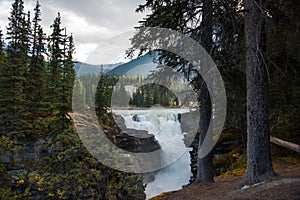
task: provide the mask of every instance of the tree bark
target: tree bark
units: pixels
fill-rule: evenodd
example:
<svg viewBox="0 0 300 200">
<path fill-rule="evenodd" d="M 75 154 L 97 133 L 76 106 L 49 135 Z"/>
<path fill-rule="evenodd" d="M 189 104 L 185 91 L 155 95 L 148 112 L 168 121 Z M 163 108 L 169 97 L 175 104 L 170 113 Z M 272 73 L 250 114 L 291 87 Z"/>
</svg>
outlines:
<svg viewBox="0 0 300 200">
<path fill-rule="evenodd" d="M 264 65 L 263 58 L 263 48 L 265 43 L 262 31 L 264 26 L 263 0 L 244 0 L 246 13 L 245 14 L 245 26 L 246 48 L 246 62 L 247 84 L 247 133 L 248 131 L 247 140 L 247 168 L 245 176 L 240 186 L 247 185 L 252 185 L 259 182 L 265 181 L 275 175 L 273 170 L 270 152 L 270 131 L 269 124 L 268 101 L 268 77 L 267 66 Z"/>
<path fill-rule="evenodd" d="M 212 115 L 212 108 L 210 96 L 209 91 L 206 84 L 203 80 L 201 88 L 200 97 L 201 106 L 200 109 L 200 119 L 199 126 L 200 132 L 198 149 L 200 149 L 207 134 L 208 135 L 213 135 L 207 133 L 212 131 L 212 129 L 209 129 L 209 126 Z M 202 44 L 208 53 L 211 53 L 212 45 L 212 26 L 211 19 L 212 21 L 213 1 L 211 0 L 204 0 L 203 5 L 203 20 L 201 24 L 202 38 Z M 198 157 L 197 162 L 197 175 L 196 182 L 214 182 L 213 156 L 212 150 L 210 153 L 203 158 Z"/>
<path fill-rule="evenodd" d="M 212 135 L 207 133 L 212 131 L 211 127 L 209 130 L 209 125 L 212 115 L 212 109 L 210 95 L 206 84 L 203 81 L 203 84 L 201 88 L 201 95 L 200 100 L 201 104 L 200 113 L 200 128 L 199 143 L 198 148 L 200 149 L 204 141 L 204 138 L 208 135 Z M 214 182 L 214 178 L 213 159 L 213 152 L 211 151 L 210 153 L 203 158 L 198 157 L 197 164 L 197 175 L 196 182 Z"/>
</svg>

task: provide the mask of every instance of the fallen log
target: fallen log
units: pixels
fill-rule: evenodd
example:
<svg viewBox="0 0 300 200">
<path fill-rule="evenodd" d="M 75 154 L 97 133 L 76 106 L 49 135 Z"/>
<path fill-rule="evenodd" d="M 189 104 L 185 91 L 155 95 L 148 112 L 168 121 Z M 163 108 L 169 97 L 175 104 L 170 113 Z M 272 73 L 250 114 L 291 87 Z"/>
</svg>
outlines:
<svg viewBox="0 0 300 200">
<path fill-rule="evenodd" d="M 270 136 L 270 142 L 271 142 L 278 145 L 289 149 L 297 152 L 300 153 L 300 145 L 290 142 L 285 141 L 275 137 Z"/>
</svg>

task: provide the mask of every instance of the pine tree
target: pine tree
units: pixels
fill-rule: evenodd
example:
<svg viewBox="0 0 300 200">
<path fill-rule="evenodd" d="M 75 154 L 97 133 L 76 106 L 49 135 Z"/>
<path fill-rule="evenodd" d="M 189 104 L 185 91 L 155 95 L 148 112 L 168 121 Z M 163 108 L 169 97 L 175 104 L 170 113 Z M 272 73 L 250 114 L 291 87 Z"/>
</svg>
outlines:
<svg viewBox="0 0 300 200">
<path fill-rule="evenodd" d="M 99 81 L 97 85 L 95 100 L 95 104 L 97 116 L 101 117 L 101 115 L 107 112 L 111 106 L 111 99 L 113 88 L 118 81 L 118 77 L 117 77 L 113 75 L 104 75 L 102 76 L 101 76 Z"/>
<path fill-rule="evenodd" d="M 37 49 L 38 39 L 38 33 L 41 28 L 40 24 L 41 20 L 41 9 L 40 11 L 41 4 L 40 6 L 39 2 L 38 0 L 36 6 L 34 10 L 35 12 L 33 22 L 33 35 L 32 33 L 33 38 L 32 55 L 32 57 L 36 57 L 34 56 L 38 55 Z"/>
<path fill-rule="evenodd" d="M 49 36 L 48 41 L 48 48 L 50 59 L 50 60 L 47 66 L 47 84 L 48 84 L 46 100 L 51 103 L 51 110 L 59 110 L 61 105 L 60 104 L 61 100 L 63 75 L 63 60 L 64 56 L 63 47 L 64 43 L 63 42 L 63 38 L 61 24 L 61 20 L 60 13 L 58 13 L 58 15 L 55 19 L 53 24 L 50 26 L 53 30 L 51 35 Z"/>
<path fill-rule="evenodd" d="M 30 74 L 31 98 L 32 101 L 36 106 L 33 107 L 39 108 L 44 100 L 46 80 L 46 74 L 45 62 L 43 54 L 46 53 L 45 42 L 45 35 L 42 28 L 40 24 L 41 20 L 41 14 L 40 5 L 38 1 L 34 10 L 35 12 L 33 20 L 32 41 L 31 59 L 30 66 Z"/>
<path fill-rule="evenodd" d="M 32 41 L 31 57 L 29 75 L 30 76 L 29 83 L 29 91 L 30 95 L 28 97 L 29 101 L 31 104 L 32 111 L 34 115 L 37 115 L 37 112 L 43 110 L 44 98 L 46 87 L 46 78 L 45 63 L 43 55 L 46 51 L 45 46 L 45 36 L 42 28 L 40 24 L 41 20 L 40 14 L 41 16 L 40 5 L 38 1 L 34 10 L 35 12 L 33 20 Z"/>
<path fill-rule="evenodd" d="M 245 25 L 246 45 L 247 49 L 246 54 L 247 82 L 247 130 L 248 134 L 247 141 L 247 168 L 245 176 L 240 186 L 248 185 L 252 185 L 259 182 L 265 181 L 275 176 L 272 164 L 270 149 L 270 132 L 269 121 L 268 98 L 268 77 L 267 66 L 265 66 L 262 55 L 265 50 L 265 44 L 266 40 L 265 35 L 265 23 L 263 10 L 264 8 L 264 1 L 245 0 L 245 9 L 249 11 L 245 15 Z"/>
<path fill-rule="evenodd" d="M 8 35 L 7 39 L 9 40 L 7 48 L 7 61 L 1 70 L 1 78 L 0 83 L 1 87 L 0 96 L 0 111 L 1 131 L 6 134 L 11 133 L 15 137 L 16 132 L 20 136 L 27 131 L 29 125 L 27 122 L 29 115 L 26 100 L 26 92 L 28 84 L 26 77 L 29 63 L 28 62 L 28 34 L 27 36 L 28 29 L 25 18 L 24 11 L 24 4 L 22 0 L 16 0 L 12 6 L 11 14 L 9 18 L 9 22 L 7 35 Z"/>
<path fill-rule="evenodd" d="M 71 111 L 73 86 L 75 77 L 74 65 L 73 58 L 74 49 L 73 36 L 67 37 L 65 28 L 61 28 L 61 18 L 59 12 L 58 15 L 51 26 L 53 30 L 51 34 L 48 39 L 49 40 L 48 47 L 50 55 L 50 60 L 47 67 L 47 74 L 48 84 L 46 100 L 50 102 L 51 106 L 51 110 L 54 118 L 54 120 L 48 125 L 54 128 L 49 133 L 52 137 L 54 143 L 58 143 L 62 144 L 61 152 L 65 152 L 69 150 L 65 142 L 63 141 L 67 141 L 68 135 L 74 134 L 74 130 L 72 128 L 72 122 L 71 118 L 68 113 Z M 64 163 L 62 166 L 62 172 L 66 174 L 66 166 Z"/>
<path fill-rule="evenodd" d="M 64 98 L 63 100 L 66 104 L 66 108 L 65 112 L 70 112 L 72 109 L 72 97 L 73 87 L 75 79 L 75 74 L 74 65 L 73 56 L 75 49 L 74 44 L 73 37 L 72 35 L 68 37 L 67 36 L 65 42 L 68 42 L 68 44 L 66 48 L 66 57 L 64 61 L 63 72 L 63 92 Z"/>
<path fill-rule="evenodd" d="M 31 43 L 31 37 L 32 33 L 31 24 L 30 11 L 28 11 L 26 16 L 25 14 L 22 20 L 23 20 L 22 24 L 23 22 L 22 35 L 22 40 L 23 44 L 22 44 L 24 47 L 24 51 L 28 54 L 30 53 Z"/>
<path fill-rule="evenodd" d="M 85 107 L 86 103 L 86 89 L 83 84 L 79 77 L 75 78 L 74 86 L 73 91 L 73 96 L 72 94 L 73 100 L 72 98 L 73 105 L 72 103 L 72 108 L 74 112 L 83 111 Z"/>
<path fill-rule="evenodd" d="M 5 62 L 6 58 L 5 60 L 5 55 L 3 47 L 4 43 L 3 42 L 3 36 L 1 28 L 0 30 L 0 72 L 3 70 L 1 70 L 4 66 Z"/>
</svg>

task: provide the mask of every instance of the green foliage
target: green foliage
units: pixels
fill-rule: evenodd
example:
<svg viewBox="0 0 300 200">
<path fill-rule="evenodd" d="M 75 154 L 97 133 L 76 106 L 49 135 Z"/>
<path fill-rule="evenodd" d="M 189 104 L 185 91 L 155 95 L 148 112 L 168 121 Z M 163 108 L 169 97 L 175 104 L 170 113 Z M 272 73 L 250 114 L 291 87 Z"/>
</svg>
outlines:
<svg viewBox="0 0 300 200">
<path fill-rule="evenodd" d="M 47 67 L 47 77 L 48 89 L 46 98 L 52 105 L 51 110 L 59 110 L 64 113 L 66 113 L 71 110 L 71 95 L 74 81 L 75 77 L 75 72 L 73 67 L 72 55 L 74 51 L 73 38 L 71 35 L 68 39 L 65 33 L 63 33 L 66 29 L 61 27 L 61 17 L 59 12 L 58 15 L 51 26 L 53 30 L 51 34 L 48 39 L 48 47 L 50 55 L 50 60 Z M 67 47 L 67 41 L 69 41 L 69 45 Z"/>
<path fill-rule="evenodd" d="M 73 111 L 81 111 L 85 110 L 85 106 L 87 105 L 86 98 L 86 89 L 83 84 L 80 78 L 77 77 L 75 80 L 74 84 L 73 93 L 73 102 L 72 107 Z"/>
<path fill-rule="evenodd" d="M 29 124 L 28 116 L 29 116 L 26 94 L 28 87 L 28 72 L 29 56 L 27 55 L 28 49 L 28 35 L 29 31 L 25 19 L 23 1 L 15 1 L 12 7 L 11 14 L 9 18 L 8 33 L 7 31 L 8 46 L 6 52 L 5 64 L 1 67 L 0 76 L 1 76 L 0 83 L 1 87 L 0 94 L 0 125 L 2 134 L 10 134 L 12 138 L 17 134 L 21 136 L 28 132 Z"/>
<path fill-rule="evenodd" d="M 73 87 L 75 82 L 74 93 L 75 98 L 86 95 L 84 85 L 79 79 L 75 80 L 75 75 L 73 57 L 75 47 L 72 35 L 68 36 L 65 28 L 61 28 L 61 19 L 59 13 L 52 26 L 52 33 L 48 38 L 48 49 L 45 48 L 46 37 L 40 24 L 41 20 L 40 4 L 37 2 L 32 23 L 28 14 L 24 13 L 24 4 L 22 0 L 15 0 L 12 6 L 11 14 L 8 27 L 7 48 L 3 49 L 2 35 L 0 31 L 0 149 L 1 155 L 9 156 L 9 163 L 0 163 L 0 174 L 1 178 L 0 199 L 118 199 L 125 196 L 132 199 L 143 193 L 144 187 L 140 176 L 115 171 L 103 165 L 87 151 L 74 129 L 73 121 L 69 115 L 71 110 Z M 33 161 L 21 158 L 25 147 L 34 148 L 30 144 L 19 142 L 23 140 L 42 141 L 43 146 L 39 146 L 39 157 Z M 18 176 L 12 176 L 8 173 L 12 168 L 21 170 Z M 49 61 L 45 61 L 44 55 L 49 55 Z M 80 104 L 83 108 L 86 103 L 84 99 Z M 90 89 L 92 94 L 96 84 Z"/>
<path fill-rule="evenodd" d="M 234 151 L 229 154 L 228 158 L 223 158 L 225 159 L 218 163 L 217 162 L 219 161 L 216 159 L 214 159 L 214 164 L 218 164 L 220 165 L 218 166 L 223 166 L 223 171 L 222 169 L 219 173 L 219 177 L 226 178 L 236 176 L 241 176 L 245 173 L 246 169 L 247 158 L 246 151 L 245 151 L 241 153 L 235 152 Z"/>
<path fill-rule="evenodd" d="M 5 60 L 5 54 L 3 48 L 3 36 L 1 28 L 0 30 L 0 69 L 4 66 Z"/>
<path fill-rule="evenodd" d="M 0 188 L 0 199 L 14 199 L 16 197 L 15 193 L 10 189 L 12 188 Z"/>
<path fill-rule="evenodd" d="M 96 88 L 98 84 L 99 79 L 100 79 L 99 75 L 91 74 L 86 74 L 88 75 L 83 75 L 77 78 L 81 81 L 85 91 L 86 91 L 85 94 L 86 94 L 84 98 L 86 102 L 86 106 L 91 108 L 91 109 L 95 109 L 91 107 L 95 104 L 95 98 Z"/>
<path fill-rule="evenodd" d="M 117 76 L 113 75 L 102 75 L 97 86 L 96 93 L 95 105 L 97 114 L 98 113 L 105 112 L 111 107 L 111 100 L 113 89 L 115 85 L 118 81 L 119 80 Z"/>
<path fill-rule="evenodd" d="M 139 107 L 150 107 L 154 105 L 158 104 L 165 107 L 174 106 L 178 106 L 179 104 L 178 100 L 174 93 L 164 86 L 156 84 L 152 83 L 154 84 L 147 84 L 142 86 L 138 88 L 131 98 L 129 103 L 132 105 Z"/>
<path fill-rule="evenodd" d="M 41 111 L 45 110 L 46 106 L 44 102 L 45 101 L 46 83 L 46 73 L 45 60 L 43 54 L 46 53 L 45 40 L 45 35 L 42 28 L 40 24 L 41 20 L 41 14 L 40 5 L 38 1 L 34 10 L 35 11 L 34 16 L 33 22 L 32 39 L 32 43 L 30 63 L 29 72 L 29 86 L 28 99 L 29 107 L 33 115 L 32 117 L 35 118 L 39 117 Z"/>
<path fill-rule="evenodd" d="M 112 101 L 113 106 L 123 107 L 127 107 L 128 105 L 129 99 L 129 95 L 125 88 L 124 82 L 122 78 L 119 81 L 120 85 L 119 83 L 118 85 L 114 87 L 114 91 L 112 95 L 113 95 L 112 98 L 113 98 Z"/>
</svg>

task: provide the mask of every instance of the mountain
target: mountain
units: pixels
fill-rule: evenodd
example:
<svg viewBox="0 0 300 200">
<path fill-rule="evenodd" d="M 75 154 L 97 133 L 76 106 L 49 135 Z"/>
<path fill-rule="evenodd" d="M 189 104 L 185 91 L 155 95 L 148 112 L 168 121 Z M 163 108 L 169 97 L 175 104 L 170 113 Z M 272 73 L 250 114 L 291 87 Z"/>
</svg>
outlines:
<svg viewBox="0 0 300 200">
<path fill-rule="evenodd" d="M 74 66 L 75 72 L 77 76 L 85 75 L 90 74 L 94 74 L 98 75 L 100 73 L 101 69 L 102 68 L 103 68 L 103 72 L 106 73 L 108 72 L 117 66 L 123 64 L 121 63 L 109 64 L 105 64 L 93 65 L 81 62 L 76 62 Z"/>
<path fill-rule="evenodd" d="M 145 76 L 149 74 L 150 74 L 150 72 L 155 70 L 157 66 L 157 64 L 153 62 L 157 54 L 152 52 L 153 53 L 148 53 L 144 55 L 130 61 L 126 63 L 121 64 L 117 66 L 111 70 L 106 73 L 108 75 L 125 75 L 123 74 L 132 75 L 138 75 Z"/>
<path fill-rule="evenodd" d="M 81 62 L 76 62 L 74 68 L 77 76 L 85 75 L 90 74 L 94 74 L 98 75 L 100 72 L 102 67 L 103 69 L 104 74 L 109 75 L 137 75 L 146 76 L 151 73 L 150 72 L 155 70 L 157 66 L 157 64 L 153 62 L 157 54 L 158 53 L 151 52 L 153 53 L 148 53 L 144 55 L 130 61 L 126 63 L 104 64 L 93 65 Z"/>
</svg>

